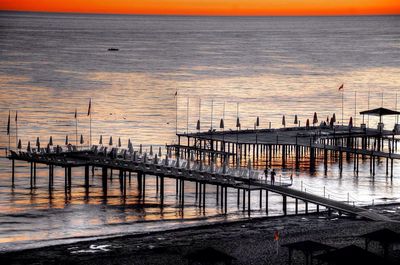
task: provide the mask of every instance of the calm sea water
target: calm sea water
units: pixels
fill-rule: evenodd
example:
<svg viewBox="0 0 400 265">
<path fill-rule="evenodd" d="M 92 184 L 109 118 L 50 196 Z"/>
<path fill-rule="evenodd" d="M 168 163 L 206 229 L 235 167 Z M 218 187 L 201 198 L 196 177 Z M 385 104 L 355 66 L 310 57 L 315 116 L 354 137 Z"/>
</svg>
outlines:
<svg viewBox="0 0 400 265">
<path fill-rule="evenodd" d="M 242 128 L 253 128 L 256 117 L 260 117 L 261 127 L 280 127 L 282 114 L 290 123 L 296 113 L 303 123 L 316 111 L 322 119 L 334 113 L 341 118 L 341 95 L 337 89 L 344 82 L 344 115 L 345 123 L 352 115 L 360 123 L 362 118 L 354 114 L 369 107 L 397 108 L 397 94 L 400 90 L 400 16 L 374 17 L 183 17 L 91 15 L 17 13 L 1 12 L 0 18 L 0 147 L 8 147 L 6 128 L 8 110 L 12 110 L 11 144 L 15 146 L 14 110 L 18 110 L 18 136 L 24 145 L 40 136 L 42 143 L 46 143 L 52 134 L 55 144 L 63 144 L 66 134 L 74 141 L 75 126 L 74 111 L 78 109 L 78 129 L 87 143 L 89 135 L 88 100 L 93 98 L 92 115 L 93 143 L 97 142 L 100 135 L 105 139 L 120 137 L 124 146 L 130 138 L 136 148 L 140 142 L 148 149 L 150 144 L 162 146 L 175 140 L 175 92 L 178 91 L 178 128 L 179 132 L 194 131 L 200 115 L 204 131 L 224 116 L 226 128 L 234 128 L 238 101 Z M 187 185 L 184 213 L 177 207 L 173 181 L 167 182 L 166 208 L 160 210 L 152 181 L 147 181 L 146 204 L 138 202 L 135 180 L 131 185 L 126 203 L 121 200 L 118 182 L 110 183 L 109 200 L 103 201 L 98 171 L 92 180 L 90 198 L 85 200 L 81 171 L 73 171 L 73 186 L 71 198 L 65 198 L 63 188 L 63 170 L 57 169 L 53 196 L 49 197 L 47 190 L 47 169 L 38 169 L 38 188 L 31 191 L 29 187 L 28 166 L 17 162 L 16 189 L 10 188 L 10 161 L 0 158 L 0 251 L 45 245 L 96 236 L 160 230 L 228 219 L 242 218 L 246 216 L 236 205 L 236 192 L 229 196 L 228 216 L 222 216 L 215 202 L 214 189 L 209 188 L 205 213 L 196 207 L 191 183 Z M 295 174 L 294 188 L 306 187 L 309 191 L 321 194 L 324 185 L 333 198 L 345 200 L 349 191 L 358 204 L 399 201 L 400 183 L 400 166 L 396 161 L 393 181 L 385 176 L 384 163 L 378 165 L 376 178 L 369 176 L 369 162 L 365 161 L 358 177 L 354 176 L 351 163 L 345 166 L 343 177 L 338 175 L 337 166 L 333 165 L 325 177 L 320 169 L 316 175 L 310 177 L 305 168 Z M 280 196 L 270 198 L 270 216 L 281 213 Z M 252 216 L 265 216 L 265 210 L 258 211 L 258 197 L 254 195 Z M 387 128 L 392 128 L 395 121 L 394 117 L 384 119 Z M 364 120 L 371 126 L 376 126 L 377 119 Z M 118 48 L 119 52 L 109 52 L 107 48 Z M 213 120 L 210 112 L 213 103 Z M 290 170 L 279 174 L 290 174 Z M 289 201 L 291 210 L 294 202 Z"/>
</svg>

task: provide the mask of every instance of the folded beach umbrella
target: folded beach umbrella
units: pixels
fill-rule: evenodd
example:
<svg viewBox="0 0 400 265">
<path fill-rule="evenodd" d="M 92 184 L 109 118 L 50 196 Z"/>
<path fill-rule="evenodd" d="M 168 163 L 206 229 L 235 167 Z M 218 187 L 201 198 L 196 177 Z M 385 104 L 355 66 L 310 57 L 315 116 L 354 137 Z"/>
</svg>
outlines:
<svg viewBox="0 0 400 265">
<path fill-rule="evenodd" d="M 80 140 L 80 144 L 84 144 L 84 141 L 83 136 L 81 133 Z"/>
<path fill-rule="evenodd" d="M 239 117 L 237 117 L 236 126 L 238 129 L 240 126 L 240 122 Z"/>
<path fill-rule="evenodd" d="M 110 146 L 114 145 L 113 144 L 112 136 L 110 136 L 109 143 Z"/>
<path fill-rule="evenodd" d="M 103 143 L 102 135 L 100 135 L 99 144 L 100 145 L 104 144 Z"/>
<path fill-rule="evenodd" d="M 31 148 L 30 141 L 28 141 L 27 150 L 27 152 L 31 152 Z"/>
<path fill-rule="evenodd" d="M 298 124 L 298 119 L 297 115 L 295 115 L 294 124 Z"/>
<path fill-rule="evenodd" d="M 306 125 L 307 130 L 310 126 L 310 122 L 309 119 L 307 119 L 306 124 Z"/>
<path fill-rule="evenodd" d="M 337 122 L 336 121 L 336 116 L 334 112 L 332 118 L 333 119 L 333 123 Z"/>
<path fill-rule="evenodd" d="M 250 176 L 250 170 L 252 169 L 251 160 L 252 159 L 248 159 L 247 166 L 247 167 L 249 171 L 249 178 Z"/>
<path fill-rule="evenodd" d="M 142 148 L 142 144 L 140 144 L 139 148 L 139 152 L 141 155 L 143 151 Z"/>
<path fill-rule="evenodd" d="M 131 142 L 129 137 L 128 139 L 128 149 L 129 149 L 132 143 Z"/>
<path fill-rule="evenodd" d="M 260 121 L 258 116 L 257 115 L 256 123 L 256 127 L 259 127 L 260 125 Z"/>
<path fill-rule="evenodd" d="M 153 156 L 153 149 L 151 144 L 150 149 L 150 156 Z"/>
<path fill-rule="evenodd" d="M 46 152 L 49 153 L 50 153 L 50 145 L 48 144 L 46 148 Z"/>
<path fill-rule="evenodd" d="M 17 147 L 17 149 L 21 149 L 22 148 L 21 139 L 19 139 Z"/>
<path fill-rule="evenodd" d="M 52 136 L 50 136 L 49 143 L 50 147 L 51 146 L 53 145 L 53 141 Z"/>
<path fill-rule="evenodd" d="M 68 139 L 68 135 L 66 135 L 65 141 L 65 145 L 68 145 L 69 141 Z"/>
<path fill-rule="evenodd" d="M 40 141 L 39 137 L 38 138 L 37 136 L 36 145 L 39 150 L 40 146 Z"/>
<path fill-rule="evenodd" d="M 144 163 L 147 163 L 147 153 L 145 152 L 143 156 L 143 159 Z"/>
<path fill-rule="evenodd" d="M 158 164 L 158 157 L 156 153 L 154 157 L 154 162 L 152 163 L 157 164 Z"/>
<path fill-rule="evenodd" d="M 123 146 L 121 144 L 121 140 L 119 136 L 118 143 L 118 147 L 119 147 Z"/>
<path fill-rule="evenodd" d="M 196 129 L 199 130 L 200 130 L 200 120 L 197 121 Z"/>
<path fill-rule="evenodd" d="M 220 129 L 224 129 L 224 121 L 221 117 L 220 124 Z"/>
<path fill-rule="evenodd" d="M 332 127 L 334 126 L 334 121 L 333 117 L 331 117 L 329 125 Z"/>
<path fill-rule="evenodd" d="M 328 125 L 330 121 L 329 116 L 328 114 L 326 121 L 326 122 Z"/>
<path fill-rule="evenodd" d="M 352 128 L 353 126 L 353 118 L 351 117 L 350 116 L 349 125 L 348 124 L 349 128 Z"/>
<path fill-rule="evenodd" d="M 161 159 L 162 155 L 162 150 L 160 145 L 158 155 Z"/>
<path fill-rule="evenodd" d="M 318 119 L 317 114 L 318 113 L 314 112 L 313 120 L 313 124 L 314 124 L 318 123 Z"/>
<path fill-rule="evenodd" d="M 285 127 L 286 126 L 285 115 L 283 115 L 282 120 L 282 125 Z"/>
<path fill-rule="evenodd" d="M 169 165 L 168 160 L 168 154 L 166 154 L 165 157 L 165 165 L 168 166 Z"/>
</svg>

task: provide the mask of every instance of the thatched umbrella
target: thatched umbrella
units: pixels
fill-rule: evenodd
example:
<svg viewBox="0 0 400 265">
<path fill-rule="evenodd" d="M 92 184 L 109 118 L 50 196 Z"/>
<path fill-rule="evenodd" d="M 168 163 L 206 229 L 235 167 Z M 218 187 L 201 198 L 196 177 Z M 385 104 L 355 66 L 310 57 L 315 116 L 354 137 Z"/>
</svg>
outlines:
<svg viewBox="0 0 400 265">
<path fill-rule="evenodd" d="M 100 145 L 104 144 L 103 143 L 103 140 L 102 135 L 100 135 L 99 144 Z"/>
<path fill-rule="evenodd" d="M 197 121 L 196 129 L 199 131 L 200 129 L 200 120 Z"/>
<path fill-rule="evenodd" d="M 286 124 L 285 115 L 283 115 L 282 120 L 282 124 L 285 128 Z"/>
<path fill-rule="evenodd" d="M 69 143 L 68 135 L 66 135 L 65 141 L 65 145 L 68 145 Z"/>
<path fill-rule="evenodd" d="M 40 141 L 39 137 L 37 137 L 36 144 L 37 148 L 40 149 Z"/>
<path fill-rule="evenodd" d="M 297 115 L 295 115 L 294 124 L 298 125 L 296 124 L 298 124 L 298 119 Z"/>
<path fill-rule="evenodd" d="M 31 152 L 31 146 L 30 141 L 28 141 L 27 150 L 27 152 Z"/>
<path fill-rule="evenodd" d="M 52 136 L 50 136 L 49 143 L 50 146 L 54 145 L 53 144 L 53 140 Z"/>
<path fill-rule="evenodd" d="M 249 179 L 250 177 L 250 170 L 252 169 L 251 160 L 252 159 L 248 159 L 247 166 L 247 167 L 249 171 Z"/>
<path fill-rule="evenodd" d="M 119 136 L 118 143 L 118 147 L 121 147 L 122 146 L 120 137 Z"/>
<path fill-rule="evenodd" d="M 307 119 L 306 124 L 306 125 L 307 130 L 310 126 L 310 122 L 309 119 Z"/>
<path fill-rule="evenodd" d="M 318 124 L 318 119 L 317 114 L 318 113 L 314 112 L 313 120 L 313 124 L 314 126 L 317 122 Z"/>
<path fill-rule="evenodd" d="M 110 136 L 109 143 L 110 146 L 114 145 L 113 144 L 112 136 Z"/>
<path fill-rule="evenodd" d="M 169 165 L 168 160 L 168 154 L 166 154 L 165 157 L 165 165 L 168 166 Z"/>
<path fill-rule="evenodd" d="M 19 139 L 17 147 L 17 149 L 21 149 L 22 148 L 21 139 Z"/>
</svg>

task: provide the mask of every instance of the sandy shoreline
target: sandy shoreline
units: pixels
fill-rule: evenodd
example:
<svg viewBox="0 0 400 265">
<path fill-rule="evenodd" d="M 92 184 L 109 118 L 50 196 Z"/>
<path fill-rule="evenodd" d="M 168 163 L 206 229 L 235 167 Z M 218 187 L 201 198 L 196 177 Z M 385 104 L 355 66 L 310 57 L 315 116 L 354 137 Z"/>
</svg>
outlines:
<svg viewBox="0 0 400 265">
<path fill-rule="evenodd" d="M 341 218 L 334 216 L 329 217 L 325 215 L 308 215 L 302 216 L 272 217 L 225 223 L 203 225 L 198 227 L 177 229 L 172 231 L 154 232 L 137 235 L 131 235 L 41 248 L 4 253 L 0 253 L 0 259 L 8 264 L 53 264 L 57 263 L 68 264 L 187 264 L 186 254 L 196 249 L 210 246 L 229 254 L 237 259 L 232 264 L 286 264 L 288 253 L 286 248 L 280 247 L 277 255 L 276 250 L 276 243 L 273 239 L 274 232 L 278 230 L 280 234 L 280 244 L 289 243 L 309 239 L 328 244 L 337 247 L 342 247 L 353 244 L 363 247 L 365 242 L 358 235 L 385 227 L 400 232 L 400 222 L 378 222 Z M 386 215 L 395 220 L 400 220 L 400 205 L 375 206 L 372 210 Z M 381 255 L 381 248 L 377 245 L 372 245 L 371 251 Z M 391 256 L 400 257 L 400 250 L 393 250 Z M 301 261 L 303 257 L 298 253 L 294 258 Z"/>
</svg>

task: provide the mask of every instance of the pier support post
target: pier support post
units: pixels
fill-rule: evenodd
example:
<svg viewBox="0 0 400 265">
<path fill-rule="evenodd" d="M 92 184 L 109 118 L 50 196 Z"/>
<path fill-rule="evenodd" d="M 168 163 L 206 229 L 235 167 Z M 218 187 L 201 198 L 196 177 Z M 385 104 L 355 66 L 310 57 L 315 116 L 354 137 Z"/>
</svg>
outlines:
<svg viewBox="0 0 400 265">
<path fill-rule="evenodd" d="M 102 167 L 102 183 L 103 195 L 106 196 L 107 196 L 107 174 L 108 170 L 107 167 Z"/>
<path fill-rule="evenodd" d="M 269 206 L 269 201 L 268 194 L 268 190 L 266 190 L 266 212 L 268 216 Z"/>
<path fill-rule="evenodd" d="M 287 214 L 287 196 L 285 195 L 283 195 L 283 203 L 282 201 L 283 205 L 283 213 L 285 217 Z"/>
<path fill-rule="evenodd" d="M 164 176 L 160 176 L 160 197 L 161 201 L 160 206 L 163 207 L 164 201 Z"/>
<path fill-rule="evenodd" d="M 248 193 L 248 216 L 250 216 L 251 206 L 251 198 L 250 200 L 251 196 L 251 191 L 249 188 Z"/>
<path fill-rule="evenodd" d="M 16 160 L 12 159 L 12 187 L 14 187 L 15 177 L 15 161 Z"/>
<path fill-rule="evenodd" d="M 89 165 L 85 165 L 85 189 L 87 195 L 89 191 Z"/>
<path fill-rule="evenodd" d="M 296 197 L 295 202 L 295 213 L 297 216 L 298 212 L 298 200 Z"/>
</svg>

